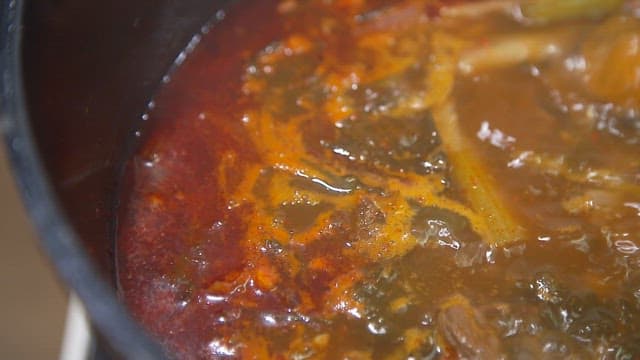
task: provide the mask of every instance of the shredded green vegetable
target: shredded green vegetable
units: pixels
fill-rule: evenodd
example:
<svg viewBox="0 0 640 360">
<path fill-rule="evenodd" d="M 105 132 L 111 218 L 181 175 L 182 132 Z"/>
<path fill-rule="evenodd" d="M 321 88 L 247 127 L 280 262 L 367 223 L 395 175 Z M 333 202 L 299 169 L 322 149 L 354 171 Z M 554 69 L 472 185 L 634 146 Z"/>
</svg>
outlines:
<svg viewBox="0 0 640 360">
<path fill-rule="evenodd" d="M 597 18 L 605 15 L 617 9 L 623 2 L 623 0 L 532 0 L 528 1 L 524 1 L 519 5 L 523 16 L 527 19 L 536 22 L 545 23 L 582 18 Z"/>
</svg>

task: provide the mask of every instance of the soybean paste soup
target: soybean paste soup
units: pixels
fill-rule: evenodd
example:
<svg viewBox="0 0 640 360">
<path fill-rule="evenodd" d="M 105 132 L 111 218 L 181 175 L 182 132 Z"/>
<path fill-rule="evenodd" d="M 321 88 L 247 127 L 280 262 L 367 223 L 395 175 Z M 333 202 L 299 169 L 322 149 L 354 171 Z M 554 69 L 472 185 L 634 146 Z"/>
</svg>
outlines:
<svg viewBox="0 0 640 360">
<path fill-rule="evenodd" d="M 440 0 L 285 0 L 234 3 L 205 34 L 162 88 L 145 118 L 151 125 L 127 167 L 118 233 L 117 262 L 121 295 L 134 316 L 177 358 L 192 359 L 493 359 L 576 358 L 627 359 L 640 357 L 640 18 L 638 1 L 557 0 L 459 2 Z"/>
</svg>

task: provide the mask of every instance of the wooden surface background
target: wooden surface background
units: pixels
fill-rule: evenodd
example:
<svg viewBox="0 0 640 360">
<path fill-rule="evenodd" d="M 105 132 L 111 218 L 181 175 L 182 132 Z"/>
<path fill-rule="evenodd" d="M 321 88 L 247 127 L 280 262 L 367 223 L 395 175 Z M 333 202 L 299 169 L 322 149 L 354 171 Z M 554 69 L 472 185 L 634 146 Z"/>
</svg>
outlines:
<svg viewBox="0 0 640 360">
<path fill-rule="evenodd" d="M 66 310 L 66 291 L 57 278 L 52 268 L 40 250 L 35 232 L 27 216 L 16 189 L 13 175 L 10 170 L 4 144 L 0 138 L 0 355 L 0 359 L 58 359 Z"/>
</svg>

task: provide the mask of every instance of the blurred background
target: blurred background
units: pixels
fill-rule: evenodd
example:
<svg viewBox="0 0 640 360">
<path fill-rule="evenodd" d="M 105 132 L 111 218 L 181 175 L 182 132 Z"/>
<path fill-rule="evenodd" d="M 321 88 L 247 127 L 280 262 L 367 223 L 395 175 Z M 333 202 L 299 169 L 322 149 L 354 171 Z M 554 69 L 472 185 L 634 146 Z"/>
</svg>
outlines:
<svg viewBox="0 0 640 360">
<path fill-rule="evenodd" d="M 60 350 L 67 305 L 67 292 L 57 278 L 52 268 L 40 250 L 36 234 L 27 216 L 17 191 L 7 158 L 4 143 L 0 140 L 0 288 L 0 359 L 58 359 Z"/>
</svg>

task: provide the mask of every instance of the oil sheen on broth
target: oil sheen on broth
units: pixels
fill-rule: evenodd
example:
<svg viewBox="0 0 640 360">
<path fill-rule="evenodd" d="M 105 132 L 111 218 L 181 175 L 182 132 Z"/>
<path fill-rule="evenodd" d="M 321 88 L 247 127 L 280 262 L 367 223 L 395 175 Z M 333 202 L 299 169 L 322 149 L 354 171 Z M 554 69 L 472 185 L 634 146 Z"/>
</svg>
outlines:
<svg viewBox="0 0 640 360">
<path fill-rule="evenodd" d="M 285 0 L 234 3 L 160 91 L 149 114 L 151 128 L 128 164 L 118 229 L 117 265 L 121 295 L 137 319 L 179 359 L 247 358 L 338 359 L 515 359 L 560 358 L 632 359 L 640 356 L 640 7 L 637 1 L 561 0 L 557 1 Z"/>
</svg>

